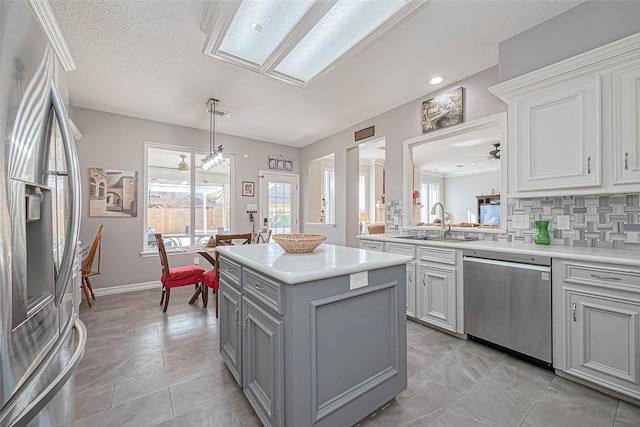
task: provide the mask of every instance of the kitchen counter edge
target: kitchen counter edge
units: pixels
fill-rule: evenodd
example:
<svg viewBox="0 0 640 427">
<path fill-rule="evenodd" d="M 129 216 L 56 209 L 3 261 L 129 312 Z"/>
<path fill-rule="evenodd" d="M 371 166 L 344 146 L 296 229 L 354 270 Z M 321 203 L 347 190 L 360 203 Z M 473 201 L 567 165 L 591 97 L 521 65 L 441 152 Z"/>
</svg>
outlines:
<svg viewBox="0 0 640 427">
<path fill-rule="evenodd" d="M 640 251 L 601 248 L 597 248 L 551 245 L 538 245 L 531 243 L 484 240 L 463 241 L 459 242 L 451 241 L 420 240 L 406 239 L 396 235 L 384 235 L 360 235 L 356 237 L 361 240 L 401 243 L 420 246 L 427 246 L 446 247 L 467 250 L 482 250 L 513 253 L 528 255 L 549 256 L 547 257 L 587 262 L 595 262 L 640 267 Z"/>
</svg>

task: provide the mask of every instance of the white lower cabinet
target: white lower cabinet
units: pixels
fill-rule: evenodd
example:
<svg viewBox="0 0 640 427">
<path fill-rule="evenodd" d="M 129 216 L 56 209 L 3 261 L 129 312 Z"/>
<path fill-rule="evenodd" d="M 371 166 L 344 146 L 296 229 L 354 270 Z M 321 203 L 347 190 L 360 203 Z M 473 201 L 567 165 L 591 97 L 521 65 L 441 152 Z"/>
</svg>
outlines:
<svg viewBox="0 0 640 427">
<path fill-rule="evenodd" d="M 416 316 L 416 294 L 417 290 L 416 285 L 416 262 L 410 262 L 406 264 L 406 312 L 407 316 L 415 318 Z"/>
<path fill-rule="evenodd" d="M 416 266 L 415 262 L 410 262 L 406 264 L 406 315 L 409 317 L 416 318 Z M 384 242 L 384 252 L 393 253 L 411 256 L 415 260 L 416 248 L 414 244 L 409 244 L 390 242 Z M 378 244 L 383 242 L 374 242 Z"/>
<path fill-rule="evenodd" d="M 554 366 L 567 374 L 636 399 L 640 399 L 640 270 L 614 266 L 593 264 L 585 265 L 569 261 L 562 262 L 554 260 L 554 270 L 559 266 L 560 273 L 554 272 L 555 277 L 562 276 L 562 283 L 554 282 L 555 291 L 560 303 L 554 309 L 554 330 L 556 350 L 554 354 Z"/>
<path fill-rule="evenodd" d="M 456 332 L 456 269 L 448 267 L 438 267 L 423 263 L 418 263 L 419 281 L 417 285 L 417 293 L 418 297 L 417 308 L 417 318 L 425 322 L 432 324 L 441 328 Z"/>
</svg>

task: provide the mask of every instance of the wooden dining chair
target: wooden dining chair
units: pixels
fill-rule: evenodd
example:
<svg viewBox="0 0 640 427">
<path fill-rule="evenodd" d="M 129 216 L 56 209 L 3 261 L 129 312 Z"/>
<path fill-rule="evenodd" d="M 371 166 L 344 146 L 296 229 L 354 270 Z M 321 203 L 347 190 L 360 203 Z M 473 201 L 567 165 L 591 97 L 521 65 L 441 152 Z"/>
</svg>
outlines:
<svg viewBox="0 0 640 427">
<path fill-rule="evenodd" d="M 95 300 L 95 296 L 89 277 L 101 274 L 100 268 L 101 250 L 101 234 L 103 229 L 103 225 L 100 225 L 91 247 L 82 265 L 81 269 L 82 285 L 87 301 L 89 309 L 93 306 L 92 300 Z M 97 254 L 97 265 L 95 270 L 93 270 L 93 265 L 96 260 L 96 252 Z"/>
<path fill-rule="evenodd" d="M 269 243 L 269 242 L 271 238 L 272 230 L 262 230 L 257 232 L 255 243 Z"/>
<path fill-rule="evenodd" d="M 196 265 L 192 265 L 170 268 L 162 236 L 159 232 L 155 236 L 159 253 L 162 270 L 161 282 L 162 284 L 162 295 L 160 305 L 164 303 L 163 312 L 167 312 L 170 296 L 170 292 L 171 288 L 190 285 L 196 285 L 196 293 L 201 286 L 201 280 L 205 270 L 201 267 Z"/>
<path fill-rule="evenodd" d="M 218 262 L 219 255 L 216 250 L 214 269 L 208 271 L 203 274 L 202 281 L 205 286 L 213 289 L 215 293 L 216 313 L 216 319 L 219 315 L 219 309 L 218 305 L 219 301 L 218 295 L 219 283 L 219 260 Z M 245 233 L 243 234 L 220 234 L 216 235 L 216 248 L 219 246 L 240 245 L 251 244 L 252 238 L 252 233 Z M 207 307 L 208 301 L 208 292 L 204 289 L 203 296 L 203 303 L 204 307 Z"/>
</svg>

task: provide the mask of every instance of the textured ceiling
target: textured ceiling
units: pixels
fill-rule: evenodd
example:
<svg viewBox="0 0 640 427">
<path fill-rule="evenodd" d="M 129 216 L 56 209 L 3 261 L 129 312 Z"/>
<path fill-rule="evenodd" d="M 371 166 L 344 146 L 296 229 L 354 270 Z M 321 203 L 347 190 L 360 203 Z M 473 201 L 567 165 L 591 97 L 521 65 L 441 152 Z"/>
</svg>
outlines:
<svg viewBox="0 0 640 427">
<path fill-rule="evenodd" d="M 445 74 L 449 84 L 497 64 L 498 43 L 577 5 L 581 1 L 458 1 L 436 0 L 383 35 L 346 62 L 303 89 L 201 54 L 206 39 L 199 26 L 206 6 L 206 1 L 114 1 L 49 0 L 77 65 L 77 70 L 67 74 L 72 104 L 76 106 L 208 130 L 208 116 L 203 109 L 211 96 L 220 100 L 219 108 L 233 113 L 231 117 L 217 120 L 217 132 L 299 147 L 304 146 L 436 90 L 426 82 L 433 74 Z"/>
</svg>

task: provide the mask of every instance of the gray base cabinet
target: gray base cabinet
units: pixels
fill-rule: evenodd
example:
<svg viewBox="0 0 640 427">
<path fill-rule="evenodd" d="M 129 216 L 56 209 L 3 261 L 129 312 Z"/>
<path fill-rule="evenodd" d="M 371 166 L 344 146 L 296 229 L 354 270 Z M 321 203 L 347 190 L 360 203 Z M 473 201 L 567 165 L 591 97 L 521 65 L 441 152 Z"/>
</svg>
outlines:
<svg viewBox="0 0 640 427">
<path fill-rule="evenodd" d="M 243 333 L 243 391 L 261 420 L 267 420 L 266 424 L 274 426 L 283 426 L 284 378 L 283 367 L 284 363 L 283 352 L 283 322 L 272 316 L 249 298 L 244 298 L 243 303 L 244 310 Z"/>
<path fill-rule="evenodd" d="M 350 283 L 350 274 L 291 285 L 276 280 L 242 265 L 234 280 L 221 275 L 221 292 L 220 347 L 223 359 L 231 371 L 237 370 L 245 394 L 264 426 L 295 427 L 313 426 L 320 427 L 351 426 L 391 400 L 407 387 L 406 328 L 405 299 L 406 270 L 403 264 L 369 271 L 367 286 L 355 287 Z M 221 273 L 227 260 L 221 255 Z M 238 328 L 241 334 L 241 343 L 236 342 Z M 240 289 L 236 290 L 236 278 Z"/>
<path fill-rule="evenodd" d="M 221 273 L 220 277 L 219 300 L 220 315 L 219 320 L 219 328 L 220 349 L 221 355 L 236 381 L 242 387 L 242 336 L 241 319 L 243 318 L 242 305 L 242 294 L 239 288 L 239 277 L 236 283 L 228 274 Z M 220 262 L 221 267 L 227 263 Z"/>
</svg>

